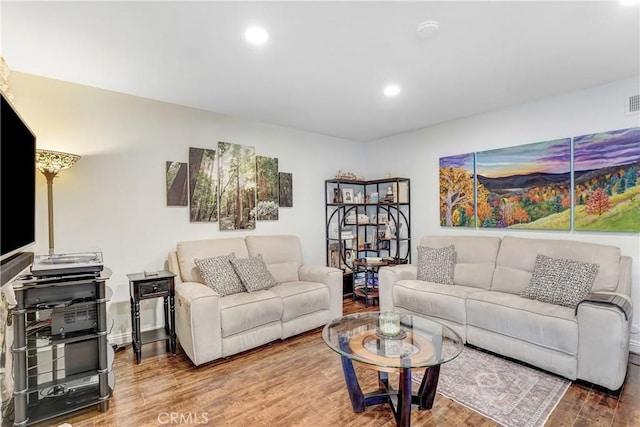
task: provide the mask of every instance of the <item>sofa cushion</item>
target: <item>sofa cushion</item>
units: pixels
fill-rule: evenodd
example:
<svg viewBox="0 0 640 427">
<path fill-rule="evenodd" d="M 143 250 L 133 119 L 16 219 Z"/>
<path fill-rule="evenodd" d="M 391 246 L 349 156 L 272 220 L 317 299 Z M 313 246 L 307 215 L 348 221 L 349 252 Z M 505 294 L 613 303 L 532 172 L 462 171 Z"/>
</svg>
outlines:
<svg viewBox="0 0 640 427">
<path fill-rule="evenodd" d="M 272 235 L 266 236 L 253 235 L 244 237 L 249 255 L 255 257 L 262 255 L 264 261 L 272 275 L 278 283 L 291 282 L 299 280 L 298 272 L 299 268 L 303 263 L 302 252 L 299 240 L 297 236 L 289 235 Z"/>
<path fill-rule="evenodd" d="M 589 294 L 594 280 L 599 268 L 599 264 L 587 263 L 559 258 L 552 258 L 542 255 L 538 255 L 531 279 L 526 288 L 521 292 L 520 296 L 527 298 L 574 308 L 581 301 Z"/>
<path fill-rule="evenodd" d="M 230 295 L 220 299 L 220 317 L 222 337 L 226 337 L 274 322 L 279 322 L 282 315 L 283 307 L 281 298 L 276 294 L 268 290 L 264 290 L 253 292 L 244 292 Z"/>
<path fill-rule="evenodd" d="M 458 285 L 452 286 L 415 280 L 400 280 L 393 286 L 393 297 L 394 307 L 405 309 L 411 312 L 423 314 L 432 317 L 448 320 L 462 325 L 466 325 L 466 317 L 465 298 L 471 293 L 479 290 L 476 288 Z"/>
<path fill-rule="evenodd" d="M 243 238 L 226 238 L 222 239 L 213 239 L 189 241 L 178 242 L 177 245 L 176 253 L 182 281 L 204 283 L 198 268 L 195 263 L 195 259 L 204 259 L 218 256 L 227 255 L 233 251 L 238 257 L 247 257 L 248 254 L 245 242 Z"/>
<path fill-rule="evenodd" d="M 289 282 L 277 285 L 269 290 L 282 298 L 283 310 L 282 321 L 286 322 L 292 319 L 321 310 L 328 310 L 330 301 L 328 288 L 323 283 L 297 281 L 293 282 Z"/>
<path fill-rule="evenodd" d="M 553 258 L 564 258 L 583 262 L 599 264 L 599 269 L 592 287 L 592 292 L 603 291 L 615 291 L 617 287 L 620 273 L 620 249 L 613 246 L 574 241 L 530 238 L 522 238 L 510 236 L 505 236 L 500 247 L 492 285 L 490 289 L 519 295 L 529 282 L 535 265 L 537 255 L 541 254 Z"/>
<path fill-rule="evenodd" d="M 220 294 L 220 296 L 224 296 L 240 292 L 245 292 L 246 290 L 234 269 L 230 261 L 231 255 L 225 255 L 204 259 L 195 259 L 194 261 L 200 272 L 200 274 L 204 281 L 204 284 L 210 287 Z"/>
<path fill-rule="evenodd" d="M 467 312 L 467 324 L 484 330 L 527 342 L 571 355 L 576 355 L 578 350 L 578 327 L 574 309 L 558 305 L 527 299 L 508 293 L 493 291 L 477 291 L 469 295 L 466 302 Z"/>
<path fill-rule="evenodd" d="M 263 260 L 261 255 L 256 257 L 238 258 L 233 254 L 230 255 L 230 261 L 235 271 L 248 292 L 252 292 L 269 289 L 277 285 L 277 283 L 267 268 Z"/>
<path fill-rule="evenodd" d="M 501 240 L 499 237 L 487 236 L 459 236 L 443 235 L 441 236 L 426 236 L 421 239 L 420 245 L 437 248 L 454 245 L 456 250 L 456 260 L 454 272 L 454 284 L 485 289 L 490 289 Z"/>
<path fill-rule="evenodd" d="M 454 244 L 440 248 L 434 248 L 423 246 L 418 246 L 418 262 L 417 279 L 420 280 L 448 285 L 454 285 L 455 251 Z"/>
</svg>

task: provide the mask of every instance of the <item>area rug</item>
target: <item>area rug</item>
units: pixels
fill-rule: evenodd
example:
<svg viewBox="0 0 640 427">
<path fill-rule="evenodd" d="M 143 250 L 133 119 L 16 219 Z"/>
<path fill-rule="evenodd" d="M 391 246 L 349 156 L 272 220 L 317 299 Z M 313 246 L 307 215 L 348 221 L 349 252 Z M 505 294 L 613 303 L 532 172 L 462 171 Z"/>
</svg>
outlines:
<svg viewBox="0 0 640 427">
<path fill-rule="evenodd" d="M 461 355 L 452 361 L 441 366 L 437 392 L 489 418 L 506 427 L 534 427 L 543 426 L 554 408 L 560 401 L 571 383 L 569 380 L 511 361 L 466 346 Z M 420 384 L 424 372 L 413 372 L 412 377 L 413 381 Z"/>
</svg>

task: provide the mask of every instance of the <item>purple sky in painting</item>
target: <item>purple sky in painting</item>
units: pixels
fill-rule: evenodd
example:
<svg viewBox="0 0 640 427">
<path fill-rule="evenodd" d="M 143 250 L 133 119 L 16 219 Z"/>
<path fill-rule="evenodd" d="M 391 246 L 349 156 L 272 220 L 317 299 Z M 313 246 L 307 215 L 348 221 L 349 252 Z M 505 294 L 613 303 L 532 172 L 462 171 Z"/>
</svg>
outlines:
<svg viewBox="0 0 640 427">
<path fill-rule="evenodd" d="M 439 163 L 440 167 L 445 167 L 462 168 L 471 172 L 473 172 L 473 153 L 468 153 L 464 154 L 439 158 Z"/>
<path fill-rule="evenodd" d="M 556 140 L 540 142 L 480 152 L 476 153 L 476 169 L 478 175 L 494 178 L 535 173 L 552 173 L 557 174 L 570 173 L 570 137 Z"/>
<path fill-rule="evenodd" d="M 628 164 L 640 161 L 640 128 L 632 128 L 595 134 L 585 135 L 574 138 L 574 170 L 579 171 L 599 169 L 604 167 Z"/>
</svg>

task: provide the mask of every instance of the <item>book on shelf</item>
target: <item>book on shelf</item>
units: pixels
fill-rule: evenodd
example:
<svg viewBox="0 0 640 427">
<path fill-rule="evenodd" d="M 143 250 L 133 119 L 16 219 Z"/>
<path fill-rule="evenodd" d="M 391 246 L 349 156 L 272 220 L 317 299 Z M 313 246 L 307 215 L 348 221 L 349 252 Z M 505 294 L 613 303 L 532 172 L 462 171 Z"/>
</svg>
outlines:
<svg viewBox="0 0 640 427">
<path fill-rule="evenodd" d="M 340 262 L 340 245 L 337 243 L 330 243 L 328 247 L 329 249 L 329 266 L 332 267 L 339 268 L 341 267 Z"/>
</svg>

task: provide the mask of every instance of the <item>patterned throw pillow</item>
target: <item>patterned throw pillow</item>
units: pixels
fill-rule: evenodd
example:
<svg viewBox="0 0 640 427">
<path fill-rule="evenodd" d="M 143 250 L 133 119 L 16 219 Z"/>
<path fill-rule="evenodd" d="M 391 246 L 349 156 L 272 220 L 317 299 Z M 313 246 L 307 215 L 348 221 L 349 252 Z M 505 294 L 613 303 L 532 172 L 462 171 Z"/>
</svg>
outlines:
<svg viewBox="0 0 640 427">
<path fill-rule="evenodd" d="M 278 284 L 272 275 L 268 270 L 260 254 L 258 257 L 238 258 L 233 255 L 230 260 L 233 267 L 247 291 L 251 292 L 268 289 Z"/>
<path fill-rule="evenodd" d="M 588 295 L 598 272 L 599 264 L 587 263 L 573 260 L 552 258 L 538 254 L 530 282 L 519 295 L 523 297 L 573 308 Z"/>
<path fill-rule="evenodd" d="M 454 244 L 447 247 L 435 248 L 422 246 L 418 246 L 418 264 L 417 279 L 432 282 L 449 285 L 454 285 L 454 271 L 456 254 Z"/>
<path fill-rule="evenodd" d="M 195 259 L 194 261 L 199 270 L 205 284 L 213 289 L 222 296 L 229 295 L 246 291 L 234 269 L 230 261 L 233 255 L 233 254 L 204 259 Z"/>
</svg>

